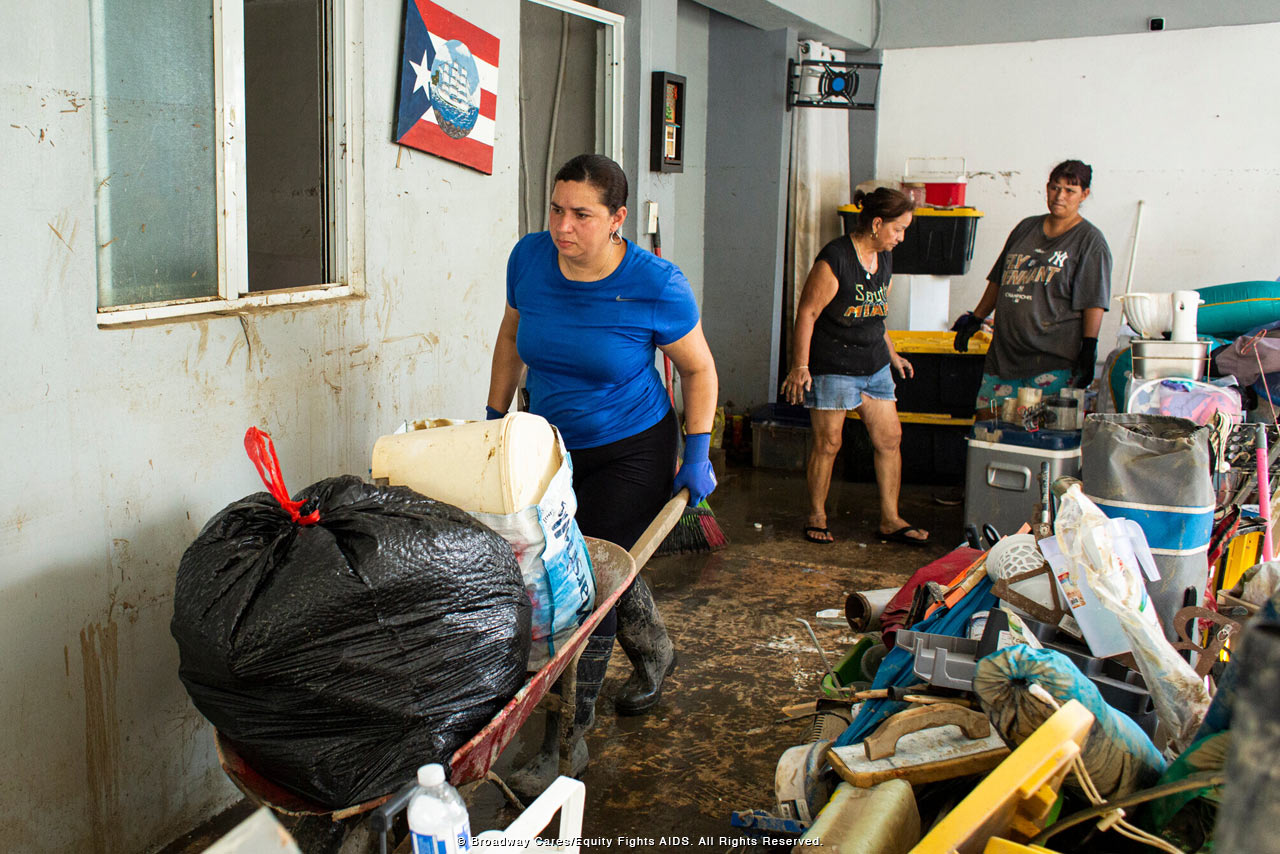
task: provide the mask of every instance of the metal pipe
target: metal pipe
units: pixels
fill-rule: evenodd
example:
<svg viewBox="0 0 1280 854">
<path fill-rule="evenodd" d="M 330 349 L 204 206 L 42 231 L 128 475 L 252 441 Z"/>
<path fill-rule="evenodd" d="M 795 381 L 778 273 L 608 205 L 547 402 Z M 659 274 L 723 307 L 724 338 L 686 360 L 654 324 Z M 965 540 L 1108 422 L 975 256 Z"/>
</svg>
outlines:
<svg viewBox="0 0 1280 854">
<path fill-rule="evenodd" d="M 1262 560 L 1267 563 L 1273 559 L 1272 525 L 1269 478 L 1269 459 L 1266 428 L 1264 424 L 1257 424 L 1256 452 L 1258 469 L 1257 474 L 1257 486 L 1259 505 L 1259 514 L 1265 526 L 1262 547 Z"/>
<path fill-rule="evenodd" d="M 807 630 L 836 688 L 843 688 L 838 676 L 829 661 L 810 624 L 805 619 L 797 618 L 797 622 L 801 623 Z"/>
<path fill-rule="evenodd" d="M 1137 210 L 1134 235 L 1132 243 L 1131 252 L 1124 290 L 1124 294 L 1128 294 L 1131 288 L 1136 262 L 1139 236 L 1145 200 L 1139 200 Z"/>
<path fill-rule="evenodd" d="M 854 632 L 863 632 L 872 630 L 877 627 L 881 615 L 888 603 L 898 591 L 897 587 L 853 592 L 847 597 L 845 605 L 845 615 L 847 623 Z"/>
</svg>

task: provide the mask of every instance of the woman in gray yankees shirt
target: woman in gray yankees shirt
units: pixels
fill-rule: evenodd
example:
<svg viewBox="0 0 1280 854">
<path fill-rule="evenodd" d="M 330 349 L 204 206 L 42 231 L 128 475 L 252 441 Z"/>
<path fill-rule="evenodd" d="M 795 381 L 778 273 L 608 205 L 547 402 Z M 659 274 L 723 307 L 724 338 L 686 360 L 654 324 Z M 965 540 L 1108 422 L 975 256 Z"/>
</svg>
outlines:
<svg viewBox="0 0 1280 854">
<path fill-rule="evenodd" d="M 987 287 L 975 310 L 962 315 L 953 326 L 955 350 L 966 353 L 970 336 L 981 328 L 982 320 L 996 308 L 994 335 L 985 359 L 983 380 L 975 404 L 980 413 L 992 400 L 1014 396 L 1021 387 L 1040 387 L 1046 396 L 1071 385 L 1084 388 L 1093 380 L 1097 351 L 1097 338 L 1104 311 L 1109 308 L 1112 256 L 1102 232 L 1079 214 L 1080 205 L 1090 194 L 1092 167 L 1078 160 L 1067 160 L 1052 169 L 1046 189 L 1048 214 L 1025 218 L 1013 230 L 989 274 Z"/>
</svg>

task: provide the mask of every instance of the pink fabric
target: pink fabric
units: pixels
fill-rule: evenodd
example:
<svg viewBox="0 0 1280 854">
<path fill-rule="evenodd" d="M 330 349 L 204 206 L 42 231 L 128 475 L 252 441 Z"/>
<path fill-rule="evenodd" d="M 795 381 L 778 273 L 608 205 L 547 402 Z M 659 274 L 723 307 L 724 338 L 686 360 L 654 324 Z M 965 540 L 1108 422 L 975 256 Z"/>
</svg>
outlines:
<svg viewBox="0 0 1280 854">
<path fill-rule="evenodd" d="M 892 650 L 897 629 L 910 628 L 904 625 L 916 588 L 931 581 L 947 585 L 982 555 L 983 551 L 966 547 L 959 547 L 946 555 L 918 569 L 890 600 L 883 611 L 880 620 L 885 646 Z"/>
</svg>

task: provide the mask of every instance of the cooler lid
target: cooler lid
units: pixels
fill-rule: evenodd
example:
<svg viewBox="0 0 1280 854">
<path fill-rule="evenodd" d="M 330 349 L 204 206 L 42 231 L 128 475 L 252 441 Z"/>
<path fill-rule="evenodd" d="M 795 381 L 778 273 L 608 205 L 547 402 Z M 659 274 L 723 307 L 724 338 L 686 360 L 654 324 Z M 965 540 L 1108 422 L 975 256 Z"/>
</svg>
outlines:
<svg viewBox="0 0 1280 854">
<path fill-rule="evenodd" d="M 973 430 L 1000 431 L 1000 441 L 975 438 L 975 433 L 971 432 L 968 440 L 970 447 L 983 447 L 995 449 L 1012 446 L 1025 449 L 1039 455 L 1050 456 L 1076 456 L 1080 453 L 1081 431 L 1038 430 L 1033 432 L 1019 429 L 1002 422 L 988 420 L 976 422 Z"/>
</svg>

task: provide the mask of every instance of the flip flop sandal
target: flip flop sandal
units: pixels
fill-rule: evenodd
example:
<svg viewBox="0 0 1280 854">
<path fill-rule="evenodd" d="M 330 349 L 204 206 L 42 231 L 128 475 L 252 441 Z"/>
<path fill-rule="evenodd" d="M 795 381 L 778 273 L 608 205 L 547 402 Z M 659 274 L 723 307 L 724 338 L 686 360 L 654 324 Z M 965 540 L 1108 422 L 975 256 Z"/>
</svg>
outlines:
<svg viewBox="0 0 1280 854">
<path fill-rule="evenodd" d="M 804 531 L 805 539 L 813 543 L 827 545 L 834 543 L 834 539 L 827 527 L 811 526 L 805 526 Z M 825 539 L 818 535 L 827 535 Z"/>
<path fill-rule="evenodd" d="M 890 533 L 887 533 L 878 531 L 878 537 L 882 540 L 902 544 L 917 546 L 925 546 L 931 542 L 928 538 L 919 538 L 908 536 L 909 532 L 914 532 L 925 533 L 924 530 L 914 526 L 905 526 Z"/>
</svg>

